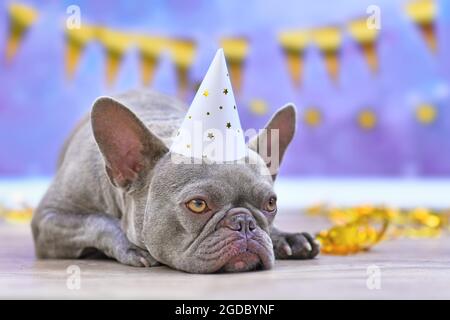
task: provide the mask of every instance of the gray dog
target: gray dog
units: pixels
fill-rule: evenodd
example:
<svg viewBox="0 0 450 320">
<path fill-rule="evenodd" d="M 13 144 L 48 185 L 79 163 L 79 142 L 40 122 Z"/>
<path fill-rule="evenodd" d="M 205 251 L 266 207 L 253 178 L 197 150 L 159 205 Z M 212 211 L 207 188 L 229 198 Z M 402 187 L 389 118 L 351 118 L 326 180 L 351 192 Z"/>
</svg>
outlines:
<svg viewBox="0 0 450 320">
<path fill-rule="evenodd" d="M 36 253 L 39 258 L 81 258 L 101 255 L 113 258 L 124 264 L 139 267 L 147 267 L 162 264 L 191 273 L 233 272 L 272 268 L 275 259 L 311 259 L 319 253 L 319 246 L 308 233 L 288 233 L 277 230 L 272 224 L 277 211 L 273 182 L 277 175 L 261 174 L 267 167 L 263 157 L 258 154 L 257 137 L 249 143 L 249 156 L 253 161 L 243 164 L 174 164 L 168 147 L 188 108 L 175 99 L 152 92 L 133 91 L 113 98 L 100 98 L 94 103 L 90 117 L 81 122 L 65 144 L 54 180 L 36 210 L 32 222 Z M 295 132 L 295 108 L 290 104 L 276 112 L 266 129 L 279 129 L 279 154 L 281 158 Z"/>
</svg>

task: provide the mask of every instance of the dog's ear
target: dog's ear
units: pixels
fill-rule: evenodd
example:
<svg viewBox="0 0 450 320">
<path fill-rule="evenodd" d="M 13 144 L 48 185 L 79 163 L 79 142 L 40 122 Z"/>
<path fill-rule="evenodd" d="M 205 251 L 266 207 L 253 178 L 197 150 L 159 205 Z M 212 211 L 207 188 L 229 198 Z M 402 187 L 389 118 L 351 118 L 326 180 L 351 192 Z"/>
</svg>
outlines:
<svg viewBox="0 0 450 320">
<path fill-rule="evenodd" d="M 296 127 L 296 110 L 294 104 L 287 104 L 275 112 L 275 113 L 266 125 L 264 130 L 263 130 L 248 143 L 248 147 L 258 153 L 263 159 L 267 165 L 272 176 L 273 180 L 275 180 L 277 174 L 284 154 L 295 133 Z"/>
<path fill-rule="evenodd" d="M 155 135 L 149 131 L 133 112 L 117 101 L 107 97 L 101 97 L 95 101 L 91 113 L 91 122 L 94 136 L 100 150 L 105 160 L 106 170 L 112 184 L 118 187 L 127 189 L 142 176 L 151 169 L 162 156 L 168 152 L 168 150 L 164 143 Z"/>
</svg>

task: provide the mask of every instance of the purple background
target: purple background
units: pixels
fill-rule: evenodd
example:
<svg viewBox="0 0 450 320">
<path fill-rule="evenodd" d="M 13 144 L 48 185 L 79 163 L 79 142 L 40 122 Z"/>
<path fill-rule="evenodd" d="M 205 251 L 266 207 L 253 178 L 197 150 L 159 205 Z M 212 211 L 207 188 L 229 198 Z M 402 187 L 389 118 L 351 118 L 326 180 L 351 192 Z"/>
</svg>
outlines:
<svg viewBox="0 0 450 320">
<path fill-rule="evenodd" d="M 238 102 L 243 126 L 260 128 L 268 119 L 270 115 L 258 116 L 249 111 L 248 104 L 252 99 L 262 99 L 268 102 L 271 112 L 288 101 L 296 102 L 300 115 L 306 107 L 315 106 L 321 109 L 324 119 L 320 126 L 313 128 L 298 122 L 299 129 L 283 165 L 283 175 L 366 176 L 450 176 L 450 1 L 440 0 L 437 26 L 439 53 L 432 55 L 415 27 L 406 16 L 403 9 L 408 0 L 341 0 L 333 6 L 329 0 L 303 1 L 209 1 L 205 0 L 173 1 L 37 1 L 20 1 L 30 4 L 40 12 L 40 17 L 23 42 L 12 64 L 7 66 L 1 56 L 0 73 L 0 176 L 48 175 L 53 173 L 58 151 L 64 139 L 79 118 L 89 110 L 92 102 L 97 96 L 115 93 L 140 86 L 137 50 L 131 49 L 126 55 L 115 85 L 107 88 L 104 77 L 104 55 L 98 43 L 88 46 L 81 60 L 74 80 L 68 83 L 64 74 L 64 27 L 67 6 L 77 4 L 81 7 L 82 21 L 130 31 L 169 36 L 184 36 L 194 38 L 198 44 L 198 53 L 190 76 L 193 81 L 200 81 L 218 47 L 221 35 L 246 36 L 252 41 L 245 69 L 243 86 Z M 377 50 L 380 66 L 378 74 L 372 75 L 355 44 L 345 33 L 342 52 L 339 86 L 335 86 L 328 77 L 318 50 L 312 46 L 307 50 L 303 86 L 297 89 L 291 82 L 277 38 L 278 31 L 300 27 L 315 27 L 338 23 L 343 25 L 352 18 L 364 16 L 367 6 L 375 3 L 381 7 L 382 28 Z M 169 57 L 164 56 L 156 73 L 151 88 L 170 94 L 176 94 L 176 78 Z M 420 102 L 433 103 L 438 110 L 438 118 L 432 125 L 424 126 L 416 122 L 414 110 Z M 372 131 L 361 130 L 355 120 L 357 113 L 365 107 L 375 108 L 379 125 Z M 0 3 L 0 52 L 3 57 L 7 34 L 6 0 Z"/>
</svg>

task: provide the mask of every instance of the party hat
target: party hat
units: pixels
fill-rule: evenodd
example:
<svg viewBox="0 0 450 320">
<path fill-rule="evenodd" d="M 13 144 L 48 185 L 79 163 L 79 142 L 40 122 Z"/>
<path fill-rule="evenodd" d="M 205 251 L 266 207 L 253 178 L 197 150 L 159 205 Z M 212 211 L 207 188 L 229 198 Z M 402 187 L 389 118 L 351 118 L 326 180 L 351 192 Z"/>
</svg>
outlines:
<svg viewBox="0 0 450 320">
<path fill-rule="evenodd" d="M 246 155 L 246 146 L 227 67 L 223 50 L 219 48 L 197 92 L 171 147 L 172 153 L 191 158 L 217 162 L 233 161 L 243 159 Z"/>
</svg>

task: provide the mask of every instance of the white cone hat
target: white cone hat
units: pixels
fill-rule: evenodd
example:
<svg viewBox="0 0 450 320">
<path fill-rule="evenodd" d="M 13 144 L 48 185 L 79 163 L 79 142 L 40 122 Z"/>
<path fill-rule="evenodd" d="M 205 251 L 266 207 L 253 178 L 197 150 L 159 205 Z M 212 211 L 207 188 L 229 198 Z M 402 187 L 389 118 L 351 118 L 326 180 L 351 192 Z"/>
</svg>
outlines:
<svg viewBox="0 0 450 320">
<path fill-rule="evenodd" d="M 200 159 L 205 159 L 216 162 L 235 161 L 245 157 L 247 150 L 243 133 L 229 76 L 223 51 L 223 49 L 219 49 L 216 54 L 198 90 L 188 111 L 180 129 L 177 134 L 171 147 L 171 152 L 188 157 Z"/>
</svg>

